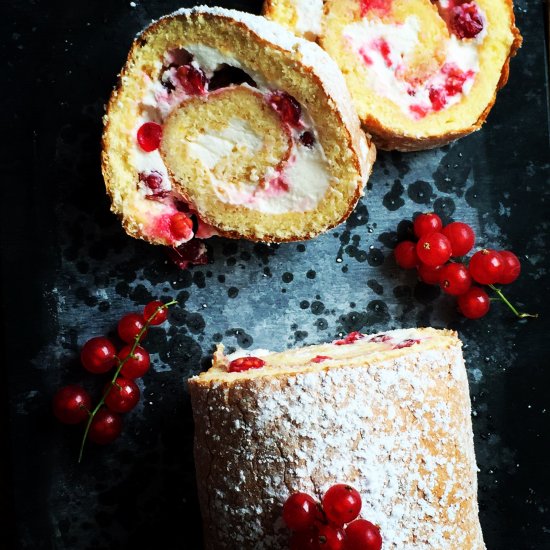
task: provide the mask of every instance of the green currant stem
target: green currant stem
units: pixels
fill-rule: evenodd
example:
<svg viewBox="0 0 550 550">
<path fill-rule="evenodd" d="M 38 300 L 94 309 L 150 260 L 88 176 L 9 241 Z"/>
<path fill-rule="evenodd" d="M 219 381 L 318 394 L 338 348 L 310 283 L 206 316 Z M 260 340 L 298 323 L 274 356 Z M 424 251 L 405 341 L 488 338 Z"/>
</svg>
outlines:
<svg viewBox="0 0 550 550">
<path fill-rule="evenodd" d="M 500 289 L 491 284 L 488 286 L 498 295 L 498 299 L 506 304 L 517 317 L 521 319 L 526 318 L 538 318 L 538 314 L 532 314 L 520 312 L 514 307 L 512 303 L 508 300 Z"/>
<path fill-rule="evenodd" d="M 110 382 L 110 383 L 95 408 L 89 413 L 89 417 L 86 426 L 81 443 L 78 460 L 78 463 L 81 463 L 85 445 L 92 421 L 97 413 L 105 403 L 105 399 L 111 389 L 115 384 L 120 372 L 124 365 L 129 359 L 134 357 L 134 353 L 144 335 L 151 326 L 151 322 L 154 318 L 161 310 L 178 303 L 175 299 L 158 307 L 155 311 L 146 321 L 142 328 L 136 336 L 129 354 L 122 360 L 118 359 L 118 365 Z"/>
</svg>

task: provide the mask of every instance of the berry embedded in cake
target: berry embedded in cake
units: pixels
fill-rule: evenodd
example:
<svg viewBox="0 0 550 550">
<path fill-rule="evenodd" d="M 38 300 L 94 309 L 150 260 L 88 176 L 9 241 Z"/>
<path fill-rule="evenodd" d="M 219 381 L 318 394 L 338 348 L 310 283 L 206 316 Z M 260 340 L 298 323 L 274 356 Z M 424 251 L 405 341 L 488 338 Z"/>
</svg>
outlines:
<svg viewBox="0 0 550 550">
<path fill-rule="evenodd" d="M 512 3 L 504 0 L 326 0 L 316 5 L 316 17 L 308 17 L 313 22 L 317 17 L 321 23 L 315 25 L 316 31 L 300 32 L 299 22 L 305 19 L 305 2 L 301 0 L 265 0 L 264 9 L 266 16 L 315 40 L 336 60 L 344 73 L 360 117 L 378 146 L 385 149 L 415 150 L 438 146 L 479 129 L 494 102 L 496 93 L 507 81 L 510 58 L 521 44 L 521 37 L 515 25 Z"/>
</svg>

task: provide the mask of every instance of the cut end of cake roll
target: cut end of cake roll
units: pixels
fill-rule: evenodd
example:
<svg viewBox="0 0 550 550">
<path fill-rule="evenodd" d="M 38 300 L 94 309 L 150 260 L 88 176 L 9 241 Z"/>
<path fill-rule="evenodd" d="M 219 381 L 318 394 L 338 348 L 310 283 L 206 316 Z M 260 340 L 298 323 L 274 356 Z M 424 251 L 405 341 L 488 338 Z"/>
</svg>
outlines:
<svg viewBox="0 0 550 550">
<path fill-rule="evenodd" d="M 368 336 L 355 332 L 335 342 L 279 352 L 263 350 L 240 352 L 226 356 L 221 345 L 215 353 L 212 369 L 188 380 L 195 422 L 195 452 L 199 493 L 204 526 L 205 549 L 278 549 L 287 547 L 290 535 L 281 518 L 282 506 L 290 494 L 303 491 L 319 498 L 335 483 L 345 483 L 357 489 L 363 498 L 362 516 L 380 527 L 384 549 L 449 550 L 481 550 L 485 548 L 478 517 L 476 472 L 468 384 L 459 340 L 455 332 L 428 328 L 395 330 Z"/>
<path fill-rule="evenodd" d="M 121 217 L 127 233 L 154 243 L 177 246 L 193 238 L 217 234 L 228 237 L 273 242 L 309 239 L 341 222 L 350 214 L 362 193 L 376 154 L 375 150 L 362 131 L 339 68 L 319 46 L 298 38 L 282 27 L 259 16 L 218 8 L 201 7 L 180 10 L 155 22 L 136 38 L 121 74 L 118 88 L 113 92 L 105 118 L 102 163 L 107 190 L 112 200 L 112 210 Z"/>
<path fill-rule="evenodd" d="M 480 128 L 494 103 L 497 91 L 507 82 L 510 57 L 514 55 L 521 44 L 521 37 L 516 25 L 511 0 L 474 0 L 470 2 L 451 0 L 329 0 L 316 4 L 316 14 L 321 23 L 314 25 L 318 32 L 301 33 L 299 22 L 306 18 L 305 6 L 313 6 L 304 0 L 267 0 L 264 6 L 265 15 L 305 36 L 312 36 L 335 60 L 343 71 L 361 120 L 379 148 L 409 151 L 437 147 L 464 136 Z"/>
</svg>

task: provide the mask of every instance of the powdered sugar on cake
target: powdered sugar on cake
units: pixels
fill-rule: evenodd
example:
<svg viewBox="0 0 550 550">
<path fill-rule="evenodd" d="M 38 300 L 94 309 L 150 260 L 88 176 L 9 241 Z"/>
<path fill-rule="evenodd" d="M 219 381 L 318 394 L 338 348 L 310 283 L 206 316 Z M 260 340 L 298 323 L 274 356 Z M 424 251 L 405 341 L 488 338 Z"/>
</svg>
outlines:
<svg viewBox="0 0 550 550">
<path fill-rule="evenodd" d="M 455 338 L 454 343 L 427 348 L 410 348 L 406 354 L 357 367 L 323 368 L 318 371 L 240 379 L 231 384 L 212 382 L 205 397 L 208 417 L 206 433 L 200 436 L 210 447 L 210 454 L 200 455 L 211 462 L 203 490 L 209 491 L 208 514 L 216 520 L 208 525 L 219 548 L 234 548 L 219 541 L 233 541 L 234 526 L 238 525 L 243 544 L 261 550 L 284 548 L 288 543 L 288 533 L 280 519 L 282 505 L 291 492 L 303 491 L 320 497 L 334 482 L 349 483 L 363 496 L 362 516 L 380 526 L 384 549 L 401 550 L 483 550 L 484 546 L 477 518 L 476 493 L 476 469 L 473 449 L 467 381 L 459 343 Z M 397 341 L 418 340 L 427 335 L 414 330 L 395 335 Z M 337 354 L 342 347 L 332 346 L 332 351 Z M 223 433 L 224 442 L 216 440 Z M 269 354 L 262 357 L 269 362 Z"/>
</svg>

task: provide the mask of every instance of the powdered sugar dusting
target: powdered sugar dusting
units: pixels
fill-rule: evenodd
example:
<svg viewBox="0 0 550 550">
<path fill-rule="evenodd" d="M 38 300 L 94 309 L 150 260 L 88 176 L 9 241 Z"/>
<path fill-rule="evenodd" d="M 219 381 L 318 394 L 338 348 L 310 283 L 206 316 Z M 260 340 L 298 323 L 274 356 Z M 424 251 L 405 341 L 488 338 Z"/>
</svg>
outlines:
<svg viewBox="0 0 550 550">
<path fill-rule="evenodd" d="M 209 522 L 207 548 L 235 548 L 233 533 L 238 525 L 241 548 L 278 549 L 288 544 L 288 533 L 280 520 L 281 506 L 292 491 L 305 491 L 320 497 L 334 482 L 348 482 L 360 491 L 364 503 L 362 515 L 380 526 L 386 549 L 482 550 L 484 546 L 477 516 L 476 476 L 467 381 L 459 341 L 450 346 L 431 349 L 409 348 L 398 358 L 381 360 L 361 368 L 343 366 L 316 371 L 238 380 L 233 383 L 212 382 L 201 388 L 197 378 L 190 384 L 198 433 L 208 447 L 208 466 L 199 465 L 199 486 L 208 496 L 204 519 Z M 207 422 L 197 410 L 198 400 L 206 398 L 208 405 Z"/>
</svg>

